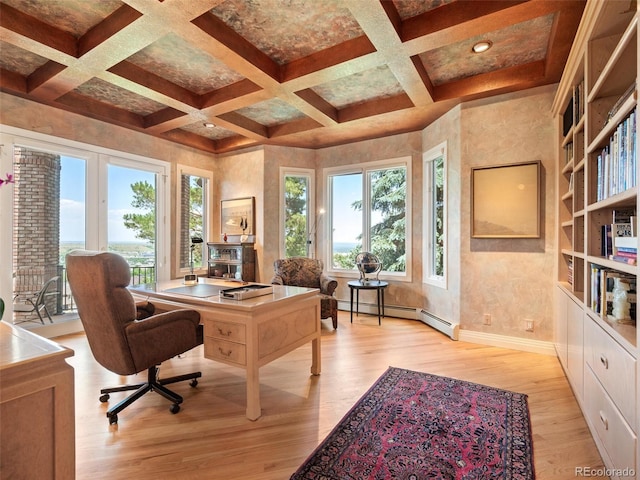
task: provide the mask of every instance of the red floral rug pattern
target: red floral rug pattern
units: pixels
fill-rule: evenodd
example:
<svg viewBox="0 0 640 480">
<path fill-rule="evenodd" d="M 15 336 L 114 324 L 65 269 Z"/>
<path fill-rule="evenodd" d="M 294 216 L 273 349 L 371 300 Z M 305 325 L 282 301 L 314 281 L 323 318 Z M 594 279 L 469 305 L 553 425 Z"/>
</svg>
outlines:
<svg viewBox="0 0 640 480">
<path fill-rule="evenodd" d="M 534 479 L 530 422 L 526 395 L 468 382 L 414 371 L 390 367 L 355 405 L 293 475 L 290 479 L 337 480 L 391 479 L 398 480 L 447 479 Z"/>
</svg>

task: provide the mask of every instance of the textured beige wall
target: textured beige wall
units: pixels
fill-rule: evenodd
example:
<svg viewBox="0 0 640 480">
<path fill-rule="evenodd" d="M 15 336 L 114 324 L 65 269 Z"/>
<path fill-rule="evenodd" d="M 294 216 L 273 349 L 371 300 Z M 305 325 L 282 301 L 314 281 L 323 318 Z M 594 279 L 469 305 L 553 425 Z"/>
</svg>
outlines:
<svg viewBox="0 0 640 480">
<path fill-rule="evenodd" d="M 254 196 L 256 200 L 256 226 L 259 281 L 268 282 L 271 277 L 273 260 L 278 257 L 279 202 L 279 166 L 292 166 L 316 169 L 317 206 L 322 206 L 324 187 L 321 169 L 338 165 L 362 163 L 410 155 L 412 159 L 412 281 L 392 283 L 386 295 L 387 304 L 423 308 L 447 319 L 460 322 L 463 329 L 542 340 L 552 340 L 552 278 L 554 255 L 554 134 L 550 108 L 556 86 L 548 86 L 517 94 L 508 94 L 465 104 L 452 110 L 423 131 L 398 135 L 317 150 L 267 146 L 214 157 L 208 154 L 143 134 L 0 93 L 0 123 L 68 139 L 172 162 L 173 169 L 179 163 L 212 170 L 214 174 L 214 232 L 219 232 L 219 203 L 221 199 Z M 508 163 L 541 159 L 543 166 L 543 238 L 533 240 L 491 240 L 470 238 L 470 173 L 472 167 Z M 422 284 L 422 153 L 446 140 L 448 147 L 448 258 L 449 278 L 448 291 Z M 347 278 L 342 278 L 337 293 L 339 299 L 348 300 Z M 535 333 L 524 332 L 524 318 L 535 320 Z M 483 313 L 490 313 L 493 318 L 492 327 L 482 326 Z M 172 194 L 175 194 L 175 170 L 172 175 Z"/>
<path fill-rule="evenodd" d="M 447 234 L 448 241 L 446 253 L 447 281 L 446 288 L 422 283 L 421 296 L 421 303 L 419 307 L 443 319 L 454 322 L 460 322 L 460 244 L 461 190 L 461 162 L 460 125 L 461 108 L 457 106 L 433 124 L 423 130 L 422 135 L 423 149 L 424 153 L 446 141 L 447 150 L 446 169 L 447 180 L 446 184 Z M 413 233 L 422 239 L 422 231 Z M 420 255 L 419 262 L 423 261 Z"/>
<path fill-rule="evenodd" d="M 459 129 L 461 137 L 461 169 L 460 282 L 460 314 L 461 328 L 489 333 L 549 341 L 553 340 L 553 280 L 555 220 L 555 161 L 554 133 L 551 108 L 556 86 L 547 86 L 512 95 L 506 95 L 463 104 Z M 542 161 L 541 239 L 472 239 L 470 225 L 471 167 L 505 164 L 536 160 Z M 524 331 L 525 319 L 534 320 L 534 333 Z M 492 326 L 483 326 L 483 316 L 486 312 L 492 315 Z"/>
</svg>

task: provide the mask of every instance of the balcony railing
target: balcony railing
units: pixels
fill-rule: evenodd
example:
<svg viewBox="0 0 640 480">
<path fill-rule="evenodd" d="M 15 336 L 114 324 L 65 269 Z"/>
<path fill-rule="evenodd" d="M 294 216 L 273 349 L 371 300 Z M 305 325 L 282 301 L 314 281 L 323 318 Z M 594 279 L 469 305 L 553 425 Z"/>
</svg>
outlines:
<svg viewBox="0 0 640 480">
<path fill-rule="evenodd" d="M 58 273 L 61 278 L 58 290 L 58 295 L 56 313 L 54 314 L 60 314 L 64 312 L 72 311 L 76 309 L 75 304 L 67 278 L 66 269 L 63 265 L 58 265 Z M 155 282 L 155 266 L 131 266 L 131 285 L 137 285 L 147 283 Z"/>
</svg>

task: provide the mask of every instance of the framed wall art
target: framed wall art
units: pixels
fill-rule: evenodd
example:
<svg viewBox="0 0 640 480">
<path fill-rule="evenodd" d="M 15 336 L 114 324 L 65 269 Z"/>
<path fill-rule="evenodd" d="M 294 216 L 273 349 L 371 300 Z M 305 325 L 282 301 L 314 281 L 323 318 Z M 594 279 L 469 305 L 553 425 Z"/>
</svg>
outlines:
<svg viewBox="0 0 640 480">
<path fill-rule="evenodd" d="M 486 167 L 480 167 L 472 168 L 471 177 L 471 237 L 476 238 L 540 238 L 540 187 L 541 165 L 540 161 L 529 162 Z"/>
<path fill-rule="evenodd" d="M 255 197 L 246 197 L 226 200 L 221 200 L 221 235 L 254 235 Z"/>
</svg>

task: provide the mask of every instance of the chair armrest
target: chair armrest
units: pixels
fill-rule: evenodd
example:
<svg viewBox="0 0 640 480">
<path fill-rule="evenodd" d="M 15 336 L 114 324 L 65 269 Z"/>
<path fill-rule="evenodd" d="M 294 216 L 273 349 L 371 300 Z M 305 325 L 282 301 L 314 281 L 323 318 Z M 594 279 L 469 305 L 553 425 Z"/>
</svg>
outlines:
<svg viewBox="0 0 640 480">
<path fill-rule="evenodd" d="M 196 310 L 186 309 L 179 309 L 157 314 L 140 320 L 136 320 L 126 326 L 127 334 L 134 333 L 141 333 L 168 325 L 180 325 L 180 328 L 193 328 L 198 326 L 200 322 L 200 314 Z"/>
<path fill-rule="evenodd" d="M 284 285 L 284 282 L 281 276 L 279 275 L 274 275 L 271 280 L 271 284 L 280 285 Z"/>
<path fill-rule="evenodd" d="M 155 305 L 145 300 L 136 302 L 136 313 L 137 311 L 136 318 L 137 320 L 141 320 L 147 318 L 151 316 L 155 313 Z"/>
<path fill-rule="evenodd" d="M 321 293 L 332 296 L 338 285 L 337 280 L 323 273 L 320 277 L 320 285 Z"/>
</svg>

